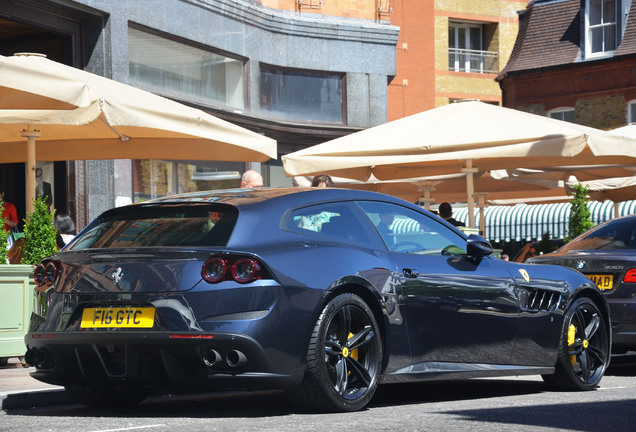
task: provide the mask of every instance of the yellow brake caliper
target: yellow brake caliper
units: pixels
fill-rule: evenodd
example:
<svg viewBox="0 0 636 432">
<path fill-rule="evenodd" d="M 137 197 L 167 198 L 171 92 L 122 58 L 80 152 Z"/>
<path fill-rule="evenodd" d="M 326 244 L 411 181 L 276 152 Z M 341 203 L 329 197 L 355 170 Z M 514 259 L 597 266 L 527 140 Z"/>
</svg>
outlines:
<svg viewBox="0 0 636 432">
<path fill-rule="evenodd" d="M 349 356 L 355 360 L 358 361 L 358 350 L 357 348 L 350 351 L 345 347 L 344 349 L 343 347 L 343 354 L 345 357 Z M 348 338 L 349 339 L 353 337 L 354 335 L 353 333 L 349 333 Z M 348 371 L 348 375 L 350 375 L 352 371 Z"/>
<path fill-rule="evenodd" d="M 576 327 L 572 324 L 571 323 L 568 329 L 568 338 L 567 343 L 568 341 L 568 346 L 570 347 L 575 343 L 575 339 Z M 571 355 L 570 358 L 571 363 L 573 366 L 576 362 L 576 355 Z"/>
</svg>

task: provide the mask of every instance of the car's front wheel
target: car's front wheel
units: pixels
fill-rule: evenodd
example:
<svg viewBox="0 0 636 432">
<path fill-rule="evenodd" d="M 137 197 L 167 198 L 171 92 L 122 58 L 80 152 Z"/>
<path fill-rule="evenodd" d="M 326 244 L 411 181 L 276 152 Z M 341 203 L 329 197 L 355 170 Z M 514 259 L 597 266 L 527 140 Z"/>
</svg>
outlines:
<svg viewBox="0 0 636 432">
<path fill-rule="evenodd" d="M 94 387 L 73 385 L 65 386 L 66 391 L 78 402 L 88 406 L 103 408 L 116 408 L 131 407 L 137 405 L 146 399 L 148 395 L 147 391 L 135 389 L 117 389 L 109 387 Z"/>
<path fill-rule="evenodd" d="M 608 365 L 610 357 L 610 333 L 603 316 L 593 300 L 583 297 L 574 300 L 565 315 L 559 346 L 559 352 L 554 375 L 547 375 L 543 376 L 546 383 L 555 388 L 568 391 L 591 390 L 598 386 Z"/>
<path fill-rule="evenodd" d="M 382 344 L 378 325 L 369 306 L 357 295 L 346 293 L 333 298 L 324 308 L 314 327 L 308 349 L 305 379 L 300 387 L 292 392 L 292 400 L 306 408 L 322 411 L 356 411 L 366 406 L 374 394 L 377 387 L 382 358 Z"/>
</svg>

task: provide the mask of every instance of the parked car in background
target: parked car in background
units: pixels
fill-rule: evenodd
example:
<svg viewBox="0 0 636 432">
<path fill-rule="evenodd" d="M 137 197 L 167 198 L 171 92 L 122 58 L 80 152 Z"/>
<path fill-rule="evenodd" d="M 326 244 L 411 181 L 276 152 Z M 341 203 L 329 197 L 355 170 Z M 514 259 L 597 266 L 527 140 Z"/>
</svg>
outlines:
<svg viewBox="0 0 636 432">
<path fill-rule="evenodd" d="M 532 258 L 527 262 L 555 264 L 576 269 L 595 282 L 604 294 L 610 306 L 613 335 L 613 352 L 620 353 L 636 350 L 636 214 L 607 221 L 582 234 L 553 253 Z"/>
<path fill-rule="evenodd" d="M 377 193 L 329 188 L 265 188 L 201 192 L 168 197 L 108 210 L 84 229 L 65 249 L 43 261 L 34 272 L 40 291 L 50 294 L 46 319 L 26 336 L 28 362 L 35 366 L 34 379 L 63 386 L 81 402 L 91 405 L 129 405 L 141 402 L 147 395 L 224 389 L 286 389 L 295 403 L 320 411 L 354 411 L 366 406 L 380 383 L 495 376 L 542 375 L 549 385 L 563 390 L 591 390 L 598 385 L 608 364 L 611 342 L 609 311 L 601 291 L 580 273 L 558 266 L 528 266 L 495 259 L 491 245 L 479 235 L 467 236 L 435 215 L 405 201 Z"/>
</svg>

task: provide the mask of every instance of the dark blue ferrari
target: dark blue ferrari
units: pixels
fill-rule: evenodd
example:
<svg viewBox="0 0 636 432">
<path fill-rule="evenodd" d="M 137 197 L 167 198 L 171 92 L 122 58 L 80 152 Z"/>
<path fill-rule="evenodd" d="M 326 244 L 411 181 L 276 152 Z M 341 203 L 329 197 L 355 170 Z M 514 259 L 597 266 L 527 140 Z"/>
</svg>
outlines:
<svg viewBox="0 0 636 432">
<path fill-rule="evenodd" d="M 433 214 L 405 201 L 371 192 L 323 188 L 266 188 L 200 192 L 168 197 L 108 210 L 89 225 L 63 250 L 41 262 L 34 273 L 40 291 L 48 294 L 47 318 L 35 322 L 26 338 L 28 362 L 36 367 L 31 376 L 46 383 L 62 385 L 82 403 L 98 406 L 134 405 L 152 394 L 210 391 L 221 389 L 285 389 L 296 403 L 318 411 L 352 411 L 366 407 L 379 384 L 410 381 L 538 374 L 554 389 L 591 390 L 598 385 L 610 360 L 611 336 L 608 306 L 597 286 L 579 272 L 557 266 L 516 264 L 496 259 L 489 243 L 477 235 L 467 236 Z"/>
</svg>

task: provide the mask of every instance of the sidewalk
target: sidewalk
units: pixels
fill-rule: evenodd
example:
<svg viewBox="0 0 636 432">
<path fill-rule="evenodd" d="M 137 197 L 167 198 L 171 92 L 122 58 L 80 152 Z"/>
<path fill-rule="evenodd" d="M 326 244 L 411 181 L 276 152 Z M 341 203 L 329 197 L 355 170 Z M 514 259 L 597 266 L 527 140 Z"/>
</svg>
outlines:
<svg viewBox="0 0 636 432">
<path fill-rule="evenodd" d="M 32 378 L 29 374 L 36 369 L 33 367 L 24 368 L 17 358 L 10 358 L 7 367 L 0 367 L 0 409 L 2 410 L 27 408 L 39 406 L 44 406 L 65 403 L 69 400 L 63 387 L 46 384 Z"/>
</svg>

